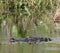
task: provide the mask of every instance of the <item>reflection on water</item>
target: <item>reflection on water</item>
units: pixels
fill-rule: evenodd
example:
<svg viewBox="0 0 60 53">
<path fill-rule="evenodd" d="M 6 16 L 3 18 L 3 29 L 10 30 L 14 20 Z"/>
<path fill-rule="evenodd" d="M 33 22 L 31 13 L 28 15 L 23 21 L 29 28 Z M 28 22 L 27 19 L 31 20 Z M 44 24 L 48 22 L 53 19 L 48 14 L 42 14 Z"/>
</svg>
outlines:
<svg viewBox="0 0 60 53">
<path fill-rule="evenodd" d="M 55 49 L 55 51 L 60 50 L 60 48 L 56 47 L 47 47 L 43 49 L 48 50 L 54 51 Z"/>
<path fill-rule="evenodd" d="M 32 45 L 25 43 L 15 43 L 11 44 L 13 43 L 7 44 L 2 44 L 0 47 L 0 53 L 60 53 L 60 44 L 56 43 L 58 44 L 51 42 L 52 43 L 48 42 L 47 43 L 45 42 L 41 42 L 43 43 L 36 44 L 32 44 Z M 57 39 L 59 40 L 58 37 Z M 54 41 L 55 41 L 55 40 L 54 39 Z"/>
<path fill-rule="evenodd" d="M 53 40 L 49 42 L 42 42 L 38 44 L 31 44 L 31 45 L 27 43 L 16 43 L 18 42 L 14 43 L 9 43 L 7 38 L 6 40 L 4 39 L 2 41 L 2 38 L 0 38 L 0 44 L 1 42 L 0 47 L 0 53 L 60 53 L 60 37 L 56 37 L 51 39 Z M 4 35 L 3 37 L 4 38 Z"/>
</svg>

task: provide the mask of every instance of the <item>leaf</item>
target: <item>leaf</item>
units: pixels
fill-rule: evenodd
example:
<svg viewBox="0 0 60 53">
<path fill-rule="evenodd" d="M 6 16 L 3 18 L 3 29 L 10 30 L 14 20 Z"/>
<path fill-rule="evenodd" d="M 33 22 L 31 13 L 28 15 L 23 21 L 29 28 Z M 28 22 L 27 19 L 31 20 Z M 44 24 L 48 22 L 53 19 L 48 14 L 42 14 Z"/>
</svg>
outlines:
<svg viewBox="0 0 60 53">
<path fill-rule="evenodd" d="M 0 17 L 0 19 L 3 19 L 4 18 L 1 14 Z"/>
<path fill-rule="evenodd" d="M 22 1 L 19 2 L 20 6 L 22 5 Z"/>
<path fill-rule="evenodd" d="M 30 0 L 31 4 L 32 6 L 34 1 L 34 0 Z"/>
<path fill-rule="evenodd" d="M 39 4 L 43 1 L 42 0 L 38 0 L 38 5 L 41 5 Z"/>
<path fill-rule="evenodd" d="M 31 15 L 27 7 L 25 5 L 25 9 L 29 15 Z"/>
<path fill-rule="evenodd" d="M 11 32 L 12 30 L 12 35 L 13 37 L 17 37 L 18 35 L 18 31 L 16 26 L 14 25 L 13 24 L 12 28 Z"/>
</svg>

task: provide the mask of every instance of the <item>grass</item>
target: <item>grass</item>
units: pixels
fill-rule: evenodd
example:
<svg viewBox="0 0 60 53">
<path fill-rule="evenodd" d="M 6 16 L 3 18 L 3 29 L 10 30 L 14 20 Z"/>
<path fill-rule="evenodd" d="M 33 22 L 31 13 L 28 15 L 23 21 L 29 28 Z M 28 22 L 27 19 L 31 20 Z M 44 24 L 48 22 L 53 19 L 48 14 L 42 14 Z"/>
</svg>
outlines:
<svg viewBox="0 0 60 53">
<path fill-rule="evenodd" d="M 56 8 L 60 6 L 59 5 L 58 1 L 54 0 L 53 1 L 51 0 L 48 1 L 48 0 L 45 1 L 45 0 L 44 1 L 40 0 L 35 1 L 37 0 L 25 1 L 20 0 L 22 1 L 14 0 L 16 1 L 12 1 L 6 0 L 8 1 L 3 0 L 5 1 L 0 1 L 0 7 L 1 5 L 0 10 L 1 10 L 0 15 L 0 20 L 2 20 L 0 23 L 4 20 L 6 20 L 9 24 L 10 28 L 12 28 L 11 30 L 15 30 L 14 31 L 18 30 L 18 32 L 17 32 L 19 35 L 19 37 L 24 37 L 30 34 L 33 35 L 34 32 L 32 31 L 34 31 L 38 34 L 37 32 L 38 30 L 41 34 L 42 35 L 44 34 L 42 33 L 47 33 L 45 32 L 43 32 L 43 30 L 46 30 L 51 32 L 52 33 L 53 33 L 52 28 L 54 28 L 53 17 L 55 13 Z M 40 32 L 39 29 L 36 28 L 41 27 L 40 25 L 40 21 L 43 21 L 44 24 L 45 22 L 47 26 L 45 27 L 47 28 L 49 28 L 49 30 L 47 29 L 43 29 L 44 27 L 43 28 L 42 26 L 42 32 Z M 15 25 L 17 28 L 18 29 L 13 29 L 12 27 Z M 13 35 L 11 36 L 15 36 L 11 33 L 13 32 L 9 32 Z M 48 31 L 47 34 L 49 33 Z M 31 31 L 32 33 L 30 33 Z"/>
</svg>

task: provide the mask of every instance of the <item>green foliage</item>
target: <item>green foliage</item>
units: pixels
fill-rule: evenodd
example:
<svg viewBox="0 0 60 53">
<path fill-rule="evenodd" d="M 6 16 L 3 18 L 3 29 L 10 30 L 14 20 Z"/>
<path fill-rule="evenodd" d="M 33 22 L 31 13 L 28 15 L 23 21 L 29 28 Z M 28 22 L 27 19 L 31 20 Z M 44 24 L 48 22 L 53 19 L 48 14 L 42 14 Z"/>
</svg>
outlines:
<svg viewBox="0 0 60 53">
<path fill-rule="evenodd" d="M 23 37 L 25 37 L 26 36 L 28 32 L 27 31 L 35 27 L 36 26 L 35 30 L 36 28 L 37 30 L 36 31 L 40 33 L 42 35 L 43 34 L 44 36 L 45 32 L 47 36 L 50 32 L 49 28 L 50 30 L 52 25 L 53 26 L 54 25 L 50 23 L 52 23 L 50 18 L 54 18 L 52 17 L 54 14 L 56 9 L 60 4 L 55 0 L 26 0 L 28 1 L 20 0 L 10 0 L 12 1 L 8 0 L 6 1 L 4 0 L 0 0 L 3 2 L 0 2 L 0 12 L 1 10 L 0 15 L 0 19 L 5 19 L 9 20 L 7 18 L 11 19 L 11 24 L 12 26 L 14 22 L 15 26 L 10 27 L 13 29 L 11 29 L 12 33 L 13 36 L 17 36 L 19 35 L 17 34 L 21 34 L 19 36 Z M 43 25 L 39 25 L 39 22 L 41 21 L 46 22 L 41 24 Z M 20 27 L 21 26 L 23 27 Z"/>
</svg>

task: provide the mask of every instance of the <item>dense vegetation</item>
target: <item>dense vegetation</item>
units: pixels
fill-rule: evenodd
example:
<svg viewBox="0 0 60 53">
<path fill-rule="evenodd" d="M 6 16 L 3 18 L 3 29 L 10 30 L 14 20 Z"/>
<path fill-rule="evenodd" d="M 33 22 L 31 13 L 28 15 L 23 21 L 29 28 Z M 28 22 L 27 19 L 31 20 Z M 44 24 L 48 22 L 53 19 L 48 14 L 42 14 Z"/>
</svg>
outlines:
<svg viewBox="0 0 60 53">
<path fill-rule="evenodd" d="M 50 36 L 51 37 L 54 33 L 54 23 L 53 18 L 57 7 L 58 8 L 60 4 L 57 0 L 0 0 L 0 28 L 2 28 L 3 22 L 6 21 L 7 22 L 6 25 L 8 25 L 8 29 L 9 31 L 8 32 L 10 36 L 17 37 L 24 37 L 30 35 L 28 36 L 32 35 L 30 36 L 35 35 L 46 36 Z"/>
</svg>

